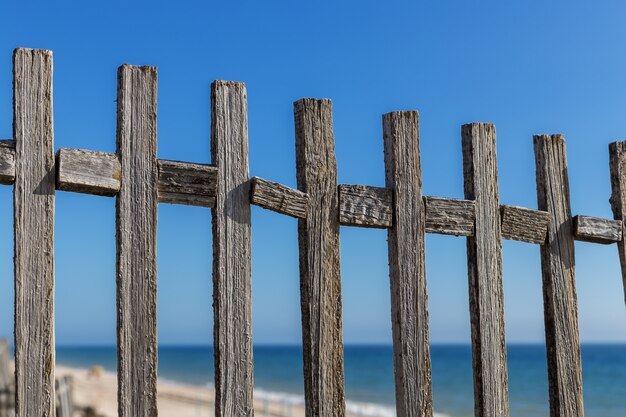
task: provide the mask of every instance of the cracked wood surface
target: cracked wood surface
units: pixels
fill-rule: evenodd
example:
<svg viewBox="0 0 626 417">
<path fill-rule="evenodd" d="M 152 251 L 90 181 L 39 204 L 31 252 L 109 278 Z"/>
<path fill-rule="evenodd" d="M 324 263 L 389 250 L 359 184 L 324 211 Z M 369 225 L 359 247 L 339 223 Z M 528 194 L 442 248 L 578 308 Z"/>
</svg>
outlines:
<svg viewBox="0 0 626 417">
<path fill-rule="evenodd" d="M 217 188 L 215 208 L 212 212 L 213 254 L 214 353 L 215 359 L 215 389 L 216 393 L 215 410 L 216 417 L 253 417 L 253 372 L 251 290 L 251 222 L 248 156 L 247 92 L 244 84 L 226 81 L 215 81 L 211 87 L 211 158 L 217 169 Z"/>
<path fill-rule="evenodd" d="M 157 383 L 157 286 L 156 253 L 157 215 L 157 142 L 156 105 L 157 75 L 156 68 L 123 65 L 118 70 L 117 127 L 117 152 L 121 165 L 121 183 L 116 202 L 117 284 L 118 384 L 118 417 L 155 417 L 157 413 L 156 387 Z"/>
<path fill-rule="evenodd" d="M 14 74 L 14 115 L 13 126 L 15 142 L 14 227 L 15 248 L 14 253 L 15 299 L 15 339 L 16 417 L 55 417 L 54 402 L 55 397 L 54 376 L 55 357 L 54 344 L 54 253 L 53 248 L 55 176 L 54 167 L 52 97 L 52 52 L 44 50 L 16 49 L 13 56 Z"/>
<path fill-rule="evenodd" d="M 535 135 L 534 140 L 537 179 L 538 209 L 549 212 L 551 217 L 546 241 L 541 247 L 541 259 L 543 283 L 545 331 L 546 337 L 550 407 L 550 417 L 583 417 L 582 376 L 576 293 L 573 221 L 571 216 L 569 187 L 564 137 L 560 135 Z"/>
<path fill-rule="evenodd" d="M 504 305 L 502 269 L 500 211 L 498 191 L 495 126 L 486 123 L 474 123 L 462 125 L 462 143 L 465 198 L 469 200 L 475 200 L 475 236 L 467 238 L 467 253 L 470 300 L 470 313 L 474 376 L 475 410 L 476 417 L 509 416 L 507 359 L 505 337 Z"/>
<path fill-rule="evenodd" d="M 430 352 L 425 256 L 425 215 L 424 202 L 421 195 L 422 187 L 422 179 L 419 149 L 418 112 L 395 112 L 383 115 L 383 130 L 386 185 L 393 193 L 393 209 L 394 220 L 393 227 L 388 229 L 388 251 L 390 276 L 396 407 L 397 415 L 401 417 L 433 417 L 432 399 L 432 376 Z"/>
<path fill-rule="evenodd" d="M 336 165 L 332 119 L 332 108 L 330 100 L 302 99 L 294 103 L 296 143 L 297 188 L 308 196 L 308 207 L 306 218 L 298 220 L 298 227 L 304 378 L 306 417 L 345 417 L 344 380 L 344 358 L 343 353 L 341 285 L 339 249 L 339 208 Z"/>
</svg>

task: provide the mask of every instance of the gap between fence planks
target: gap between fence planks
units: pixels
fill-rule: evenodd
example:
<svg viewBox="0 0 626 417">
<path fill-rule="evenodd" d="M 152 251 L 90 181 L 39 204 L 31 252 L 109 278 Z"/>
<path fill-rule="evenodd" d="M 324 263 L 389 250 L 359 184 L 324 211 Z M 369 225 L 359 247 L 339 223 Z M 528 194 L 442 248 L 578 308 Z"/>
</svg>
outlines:
<svg viewBox="0 0 626 417">
<path fill-rule="evenodd" d="M 391 304 L 396 402 L 397 415 L 401 417 L 433 417 L 432 396 L 432 377 L 430 351 L 425 257 L 425 228 L 426 219 L 424 205 L 421 195 L 422 183 L 419 144 L 418 112 L 410 111 L 389 113 L 383 116 L 383 131 L 386 184 L 387 188 L 393 191 L 393 202 L 392 211 L 395 220 L 392 227 L 388 229 L 388 250 L 391 296 Z"/>
<path fill-rule="evenodd" d="M 15 142 L 14 224 L 15 324 L 14 329 L 15 345 L 16 417 L 54 417 L 54 401 L 55 397 L 54 376 L 55 359 L 54 344 L 54 268 L 53 247 L 55 174 L 54 166 L 52 98 L 52 52 L 43 50 L 16 49 L 13 56 L 14 74 L 13 82 L 14 94 L 14 115 L 13 126 Z"/>
<path fill-rule="evenodd" d="M 534 140 L 537 179 L 538 207 L 550 213 L 551 218 L 546 241 L 541 247 L 541 258 L 543 285 L 545 331 L 546 337 L 550 406 L 550 415 L 554 417 L 583 417 L 582 379 L 580 345 L 578 329 L 577 302 L 575 279 L 575 270 L 573 221 L 571 215 L 569 188 L 564 138 L 560 135 L 535 135 Z"/>
</svg>

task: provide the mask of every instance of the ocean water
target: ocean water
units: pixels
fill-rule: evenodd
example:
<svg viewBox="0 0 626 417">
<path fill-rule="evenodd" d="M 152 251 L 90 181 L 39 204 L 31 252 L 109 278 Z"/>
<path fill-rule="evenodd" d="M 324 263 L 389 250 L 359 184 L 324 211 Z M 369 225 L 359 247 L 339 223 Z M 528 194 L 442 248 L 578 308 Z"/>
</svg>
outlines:
<svg viewBox="0 0 626 417">
<path fill-rule="evenodd" d="M 391 346 L 345 346 L 345 375 L 346 395 L 349 408 L 362 411 L 362 415 L 385 417 L 395 415 L 394 406 L 393 356 Z M 582 346 L 584 399 L 586 415 L 596 417 L 626 417 L 626 345 L 594 345 Z M 471 347 L 464 345 L 433 345 L 431 349 L 433 373 L 433 393 L 435 410 L 440 416 L 461 417 L 473 417 L 473 393 L 471 359 Z M 510 345 L 508 349 L 509 388 L 511 415 L 518 417 L 549 417 L 546 357 L 545 346 L 536 345 Z M 303 394 L 302 352 L 299 346 L 259 346 L 254 348 L 255 382 L 255 395 L 267 398 L 280 398 L 286 401 L 301 402 Z M 213 349 L 209 347 L 183 347 L 165 346 L 159 348 L 159 377 L 175 381 L 201 385 L 211 384 L 213 379 Z M 116 353 L 114 347 L 57 347 L 57 362 L 64 365 L 85 368 L 98 364 L 111 371 L 116 370 Z"/>
</svg>

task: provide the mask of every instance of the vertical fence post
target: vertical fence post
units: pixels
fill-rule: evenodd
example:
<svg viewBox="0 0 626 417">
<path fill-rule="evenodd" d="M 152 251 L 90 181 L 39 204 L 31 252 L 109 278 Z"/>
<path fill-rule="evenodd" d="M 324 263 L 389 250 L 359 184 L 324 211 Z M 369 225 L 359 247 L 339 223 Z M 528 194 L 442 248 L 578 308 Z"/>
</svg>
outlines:
<svg viewBox="0 0 626 417">
<path fill-rule="evenodd" d="M 340 417 L 345 416 L 341 288 L 339 248 L 339 225 L 337 179 L 332 122 L 332 106 L 330 100 L 302 99 L 294 103 L 296 139 L 296 157 L 298 189 L 308 194 L 308 205 L 306 218 L 298 221 L 300 277 L 306 417 Z"/>
<path fill-rule="evenodd" d="M 54 343 L 54 274 L 53 251 L 54 201 L 55 182 L 53 137 L 52 94 L 52 52 L 43 50 L 16 49 L 13 56 L 14 72 L 14 119 L 13 128 L 16 145 L 14 198 L 15 268 L 15 341 L 16 393 L 16 417 L 54 417 L 54 364 L 55 360 Z"/>
<path fill-rule="evenodd" d="M 575 280 L 575 269 L 573 223 L 571 215 L 565 144 L 563 135 L 535 135 L 534 140 L 537 179 L 538 209 L 550 212 L 551 218 L 545 244 L 541 245 L 541 257 L 543 284 L 545 329 L 546 335 L 550 404 L 550 416 L 555 417 L 580 417 L 584 416 L 582 390 L 582 377 Z"/>
<path fill-rule="evenodd" d="M 611 204 L 615 220 L 622 220 L 624 225 L 626 222 L 626 142 L 614 142 L 609 145 L 610 163 L 611 183 L 612 189 Z M 620 261 L 624 291 L 624 300 L 626 304 L 626 244 L 623 238 L 617 244 Z M 622 235 L 626 236 L 624 232 Z"/>
<path fill-rule="evenodd" d="M 474 123 L 462 125 L 462 140 L 465 198 L 469 200 L 475 200 L 475 236 L 467 238 L 467 246 L 473 367 L 474 371 L 475 417 L 505 417 L 509 415 L 507 361 L 505 337 L 504 307 L 501 248 L 501 233 L 497 171 L 495 126 L 487 123 Z"/>
<path fill-rule="evenodd" d="M 156 256 L 157 200 L 157 180 L 156 103 L 157 75 L 156 68 L 123 65 L 118 70 L 117 123 L 117 153 L 121 163 L 121 184 L 116 205 L 117 285 L 118 381 L 118 417 L 153 417 L 157 415 L 156 393 L 157 371 L 157 335 L 156 310 L 157 284 Z"/>
<path fill-rule="evenodd" d="M 214 81 L 211 90 L 211 149 L 212 161 L 218 169 L 216 205 L 212 212 L 213 250 L 214 347 L 215 363 L 215 386 L 216 392 L 215 413 L 217 417 L 244 417 L 253 415 L 253 364 L 251 316 L 251 221 L 249 194 L 247 95 L 244 83 Z"/>
<path fill-rule="evenodd" d="M 421 193 L 422 187 L 421 166 L 419 148 L 418 112 L 395 112 L 383 115 L 383 128 L 386 182 L 387 188 L 393 189 L 393 226 L 388 229 L 388 237 L 395 378 L 397 416 L 402 417 L 429 417 L 433 415 L 427 296 L 425 268 L 425 211 Z"/>
</svg>

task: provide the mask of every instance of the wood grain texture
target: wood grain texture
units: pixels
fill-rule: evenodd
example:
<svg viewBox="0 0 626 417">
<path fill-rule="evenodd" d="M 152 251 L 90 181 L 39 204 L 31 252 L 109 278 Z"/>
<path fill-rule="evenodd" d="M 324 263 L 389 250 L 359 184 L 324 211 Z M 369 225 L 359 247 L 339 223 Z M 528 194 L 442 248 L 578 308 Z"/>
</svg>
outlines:
<svg viewBox="0 0 626 417">
<path fill-rule="evenodd" d="M 622 220 L 622 228 L 626 219 L 626 142 L 614 142 L 609 145 L 610 170 L 612 193 L 610 201 L 615 220 Z M 623 239 L 617 243 L 618 253 L 620 261 L 623 285 L 624 289 L 624 301 L 626 305 L 626 243 Z M 624 230 L 621 235 L 624 236 Z"/>
<path fill-rule="evenodd" d="M 425 196 L 424 201 L 426 215 L 425 226 L 426 233 L 431 233 L 446 234 L 458 236 L 473 236 L 474 232 L 475 214 L 475 205 L 474 201 L 467 200 L 433 197 Z"/>
<path fill-rule="evenodd" d="M 425 257 L 424 253 L 425 241 L 425 216 L 424 203 L 421 196 L 422 182 L 419 143 L 418 112 L 395 112 L 383 115 L 384 158 L 385 162 L 386 186 L 393 191 L 393 210 L 394 220 L 393 227 L 388 230 L 388 238 L 394 359 L 397 415 L 401 417 L 429 417 L 433 416 L 432 399 L 432 377 L 430 353 Z"/>
<path fill-rule="evenodd" d="M 121 165 L 118 155 L 111 153 L 62 148 L 57 153 L 57 189 L 67 191 L 106 196 L 114 196 L 119 192 L 121 181 Z M 165 160 L 158 160 L 158 202 L 180 204 L 214 208 L 217 183 L 217 169 L 211 165 Z"/>
<path fill-rule="evenodd" d="M 604 244 L 609 244 L 618 242 L 622 240 L 622 220 L 611 220 L 587 216 L 578 215 L 574 217 L 574 236 L 576 240 Z"/>
<path fill-rule="evenodd" d="M 55 363 L 54 340 L 54 268 L 53 247 L 55 174 L 54 167 L 52 99 L 52 52 L 43 50 L 16 49 L 13 56 L 14 72 L 14 108 L 13 135 L 15 142 L 14 227 L 15 235 L 14 271 L 15 275 L 15 327 L 16 417 L 54 417 L 54 369 Z"/>
<path fill-rule="evenodd" d="M 10 185 L 14 183 L 15 177 L 15 140 L 0 140 L 0 184 Z"/>
<path fill-rule="evenodd" d="M 296 143 L 297 182 L 299 190 L 308 195 L 308 209 L 306 219 L 298 220 L 298 228 L 302 322 L 305 404 L 307 417 L 345 417 L 341 285 L 339 248 L 339 207 L 332 121 L 332 106 L 330 100 L 302 99 L 294 103 Z"/>
<path fill-rule="evenodd" d="M 339 220 L 342 225 L 379 228 L 388 228 L 392 226 L 393 219 L 392 198 L 392 190 L 386 188 L 357 185 L 350 185 L 342 184 L 338 186 L 339 198 Z"/>
<path fill-rule="evenodd" d="M 215 198 L 217 190 L 217 168 L 210 165 L 183 162 L 166 160 L 158 160 L 158 196 L 159 202 L 177 204 L 191 205 L 205 207 L 215 207 Z"/>
<path fill-rule="evenodd" d="M 240 417 L 253 416 L 253 366 L 251 310 L 251 221 L 249 189 L 247 95 L 244 83 L 216 81 L 211 86 L 211 150 L 212 160 L 218 170 L 216 204 L 212 211 L 213 253 L 214 347 L 215 363 L 216 417 Z"/>
<path fill-rule="evenodd" d="M 155 417 L 157 413 L 156 393 L 157 371 L 157 298 L 156 242 L 157 220 L 157 142 L 156 105 L 157 75 L 156 68 L 124 65 L 118 69 L 117 123 L 117 152 L 121 165 L 121 184 L 116 204 L 117 280 L 118 389 L 118 417 Z"/>
<path fill-rule="evenodd" d="M 258 177 L 253 177 L 250 181 L 251 185 L 250 198 L 251 203 L 270 210 L 283 214 L 302 219 L 306 218 L 308 199 L 306 194 L 275 182 L 268 181 Z"/>
<path fill-rule="evenodd" d="M 61 190 L 107 196 L 114 196 L 119 192 L 121 180 L 121 164 L 117 155 L 110 153 L 90 151 L 78 149 L 68 149 L 62 148 L 57 151 L 56 157 L 57 181 L 57 189 Z"/>
<path fill-rule="evenodd" d="M 505 417 L 509 415 L 507 361 L 505 338 L 504 307 L 502 273 L 501 236 L 496 155 L 496 134 L 494 125 L 485 123 L 473 123 L 462 126 L 462 140 L 465 198 L 469 200 L 475 200 L 475 211 L 476 215 L 474 236 L 467 239 L 467 245 L 473 363 L 474 373 L 475 417 Z"/>
<path fill-rule="evenodd" d="M 501 225 L 501 230 L 502 238 L 530 243 L 541 244 L 545 243 L 547 233 L 547 229 L 550 221 L 550 214 L 544 211 L 535 210 L 514 206 L 500 205 Z"/>
<path fill-rule="evenodd" d="M 541 247 L 541 257 L 543 284 L 545 329 L 546 335 L 550 406 L 550 417 L 580 417 L 584 416 L 582 390 L 581 363 L 575 279 L 574 236 L 570 205 L 570 199 L 564 138 L 560 135 L 535 135 L 534 142 L 536 165 L 538 204 L 539 209 L 550 213 L 551 218 L 546 241 Z"/>
</svg>

